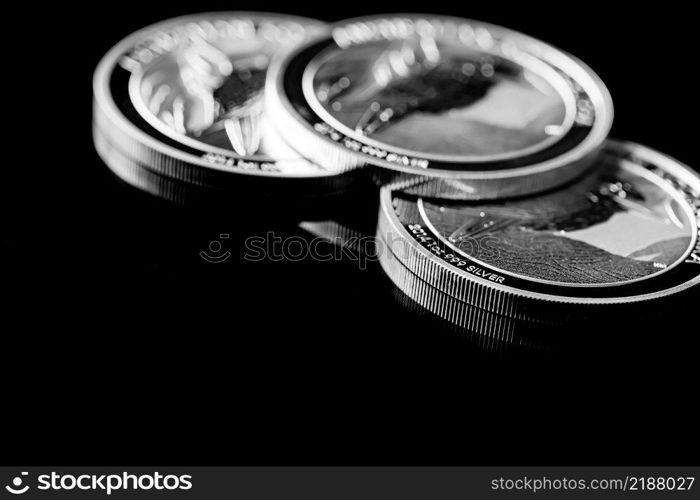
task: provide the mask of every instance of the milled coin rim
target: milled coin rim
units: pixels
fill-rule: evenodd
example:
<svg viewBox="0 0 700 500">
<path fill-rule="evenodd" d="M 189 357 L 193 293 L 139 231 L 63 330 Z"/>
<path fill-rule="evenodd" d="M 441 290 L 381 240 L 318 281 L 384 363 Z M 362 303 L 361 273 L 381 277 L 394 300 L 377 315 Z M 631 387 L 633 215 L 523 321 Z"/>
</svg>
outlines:
<svg viewBox="0 0 700 500">
<path fill-rule="evenodd" d="M 325 33 L 299 46 L 285 56 L 274 61 L 268 70 L 268 83 L 265 95 L 267 107 L 285 126 L 283 134 L 292 145 L 304 155 L 320 162 L 319 158 L 326 161 L 336 160 L 344 165 L 362 165 L 369 164 L 404 173 L 423 176 L 483 181 L 516 180 L 529 176 L 556 173 L 559 179 L 545 179 L 541 188 L 528 187 L 523 193 L 536 191 L 564 183 L 585 171 L 589 165 L 588 158 L 596 154 L 601 147 L 611 127 L 614 113 L 611 96 L 601 79 L 584 63 L 575 57 L 540 40 L 507 28 L 479 21 L 459 17 L 423 14 L 394 14 L 357 17 L 327 26 Z M 480 171 L 465 171 L 401 165 L 376 158 L 370 155 L 344 147 L 336 141 L 314 130 L 314 126 L 297 113 L 284 90 L 284 77 L 290 62 L 302 52 L 322 40 L 331 39 L 333 30 L 339 27 L 380 19 L 402 19 L 432 19 L 470 24 L 499 32 L 507 33 L 510 38 L 515 39 L 532 54 L 539 54 L 540 58 L 549 57 L 565 61 L 567 75 L 577 82 L 588 80 L 590 88 L 585 89 L 595 106 L 595 121 L 586 137 L 573 148 L 560 155 L 532 165 L 502 169 L 497 168 Z M 315 143 L 304 147 L 302 139 L 311 140 Z M 394 151 L 394 148 L 384 146 L 386 151 Z M 334 130 L 342 139 L 344 134 Z M 596 95 L 591 95 L 590 90 L 595 90 Z M 331 155 L 329 148 L 336 150 Z"/>
<path fill-rule="evenodd" d="M 552 332 L 562 329 L 571 318 L 570 311 L 565 310 L 554 312 L 549 308 L 533 314 L 508 315 L 496 312 L 456 298 L 438 289 L 431 284 L 419 278 L 399 260 L 389 252 L 389 255 L 379 254 L 379 266 L 403 297 L 411 301 L 410 307 L 417 307 L 458 328 L 473 336 L 471 340 L 477 340 L 484 347 L 495 347 L 490 343 L 497 342 L 500 347 L 516 346 L 537 347 L 538 343 L 528 334 L 523 335 L 522 328 L 529 332 L 546 330 Z"/>
<path fill-rule="evenodd" d="M 185 204 L 189 199 L 197 194 L 205 193 L 213 189 L 179 180 L 159 173 L 150 169 L 136 161 L 120 150 L 118 145 L 111 141 L 107 133 L 101 130 L 97 124 L 93 124 L 93 142 L 97 153 L 100 158 L 115 176 L 132 187 L 150 195 L 179 204 Z"/>
<path fill-rule="evenodd" d="M 299 16 L 262 12 L 240 11 L 216 11 L 211 12 L 180 16 L 149 25 L 127 36 L 112 47 L 98 63 L 93 76 L 93 90 L 95 107 L 101 111 L 102 118 L 108 120 L 112 127 L 119 129 L 120 133 L 146 150 L 148 154 L 144 154 L 145 161 L 148 157 L 157 157 L 168 163 L 170 170 L 199 168 L 206 171 L 235 177 L 242 176 L 281 178 L 329 178 L 343 173 L 347 170 L 330 169 L 317 165 L 319 172 L 296 174 L 276 172 L 267 170 L 243 170 L 220 165 L 163 143 L 150 135 L 137 126 L 122 113 L 114 100 L 110 90 L 110 83 L 113 70 L 118 67 L 121 57 L 140 42 L 160 32 L 193 22 L 216 19 L 237 18 L 253 20 L 290 20 L 305 24 L 317 25 L 323 30 L 324 22 Z M 276 163 L 273 161 L 262 161 L 240 156 L 233 152 L 227 155 L 220 155 L 235 161 L 245 162 Z M 153 165 L 154 169 L 158 170 L 160 165 Z M 128 88 L 124 92 L 128 96 Z"/>
<path fill-rule="evenodd" d="M 500 284 L 490 280 L 480 278 L 450 265 L 416 242 L 395 214 L 392 205 L 392 193 L 397 189 L 390 185 L 381 189 L 377 236 L 387 249 L 421 280 L 425 281 L 458 300 L 464 300 L 480 307 L 495 308 L 501 314 L 513 314 L 518 308 L 518 304 L 521 299 L 568 304 L 619 304 L 640 302 L 675 294 L 700 283 L 700 264 L 688 264 L 699 267 L 695 277 L 676 285 L 662 290 L 634 295 L 603 297 L 579 297 L 535 292 Z M 664 171 L 670 171 L 677 177 L 694 186 L 700 193 L 700 174 L 682 163 L 664 154 L 642 145 L 626 141 L 608 140 L 605 148 L 616 154 L 630 154 L 639 159 L 649 162 Z M 405 255 L 400 255 L 386 239 L 390 233 L 392 238 L 406 246 Z M 693 208 L 697 222 L 697 208 Z M 696 231 L 695 237 L 696 249 L 698 235 Z M 665 274 L 661 273 L 657 279 Z"/>
<path fill-rule="evenodd" d="M 219 172 L 201 169 L 192 165 L 184 165 L 188 168 L 172 168 L 173 161 L 161 155 L 151 155 L 149 150 L 111 126 L 109 122 L 99 118 L 103 115 L 97 107 L 94 115 L 93 126 L 93 144 L 98 154 L 110 170 L 135 187 L 171 201 L 178 201 L 185 198 L 180 195 L 176 198 L 169 195 L 168 191 L 186 192 L 187 198 L 208 198 L 213 195 L 222 200 L 227 199 L 231 201 L 251 196 L 267 198 L 273 196 L 277 199 L 291 197 L 303 199 L 309 196 L 313 198 L 340 195 L 353 191 L 362 180 L 360 171 L 346 173 L 342 175 L 318 178 L 290 177 L 275 177 L 271 178 L 253 177 L 247 180 L 244 187 L 253 189 L 237 191 L 238 178 L 230 176 L 222 176 Z M 141 184 L 144 179 L 157 185 L 158 191 L 154 191 L 151 186 Z M 124 167 L 127 179 L 115 170 Z M 134 178 L 138 182 L 130 182 Z"/>
</svg>

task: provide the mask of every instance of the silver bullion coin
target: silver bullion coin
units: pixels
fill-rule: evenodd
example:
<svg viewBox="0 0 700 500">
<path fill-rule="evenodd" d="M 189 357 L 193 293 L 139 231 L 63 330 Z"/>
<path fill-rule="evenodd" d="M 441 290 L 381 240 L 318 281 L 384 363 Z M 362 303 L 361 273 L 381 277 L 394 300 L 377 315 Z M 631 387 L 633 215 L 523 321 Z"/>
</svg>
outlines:
<svg viewBox="0 0 700 500">
<path fill-rule="evenodd" d="M 342 168 L 370 164 L 388 169 L 384 179 L 412 182 L 423 177 L 443 179 L 447 184 L 457 179 L 465 186 L 457 195 L 464 199 L 494 198 L 541 191 L 567 182 L 588 168 L 609 132 L 613 116 L 612 99 L 602 82 L 584 63 L 545 43 L 509 29 L 476 21 L 442 16 L 402 15 L 359 18 L 337 23 L 272 65 L 266 95 L 267 106 L 284 138 L 303 155 L 320 164 Z M 430 182 L 423 187 L 425 196 L 440 188 L 440 183 Z"/>
<path fill-rule="evenodd" d="M 386 245 L 387 257 L 397 259 L 416 277 L 455 298 L 497 313 L 519 317 L 526 309 L 540 305 L 551 310 L 553 304 L 623 304 L 655 299 L 688 289 L 700 283 L 700 176 L 691 169 L 660 153 L 633 143 L 608 141 L 596 169 L 580 180 L 563 188 L 540 195 L 493 202 L 454 201 L 416 196 L 386 186 L 381 192 L 378 238 Z M 404 289 L 413 285 L 400 277 L 390 265 L 383 267 L 399 287 Z"/>
<path fill-rule="evenodd" d="M 269 184 L 291 178 L 325 181 L 339 174 L 340 170 L 321 166 L 300 157 L 273 130 L 263 102 L 264 83 L 268 65 L 274 56 L 288 50 L 320 30 L 322 25 L 319 21 L 285 15 L 239 12 L 223 12 L 192 15 L 165 21 L 136 32 L 120 42 L 105 55 L 94 73 L 94 124 L 117 149 L 141 165 L 162 175 L 198 185 L 220 187 L 229 183 L 235 187 L 252 177 L 269 179 Z"/>
</svg>

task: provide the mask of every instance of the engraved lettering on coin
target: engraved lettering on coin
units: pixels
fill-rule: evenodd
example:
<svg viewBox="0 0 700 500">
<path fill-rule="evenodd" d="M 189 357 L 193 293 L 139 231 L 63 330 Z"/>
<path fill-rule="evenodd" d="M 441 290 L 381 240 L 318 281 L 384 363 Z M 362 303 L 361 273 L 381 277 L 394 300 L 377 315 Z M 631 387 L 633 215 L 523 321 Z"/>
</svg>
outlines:
<svg viewBox="0 0 700 500">
<path fill-rule="evenodd" d="M 598 170 L 596 174 L 566 189 L 535 197 L 487 204 L 465 203 L 448 205 L 428 200 L 422 200 L 422 211 L 428 222 L 458 250 L 483 263 L 515 274 L 544 281 L 571 284 L 611 284 L 641 279 L 664 271 L 684 261 L 694 242 L 695 221 L 678 193 L 663 186 L 663 181 L 646 173 L 642 167 L 622 164 L 610 165 Z"/>
</svg>

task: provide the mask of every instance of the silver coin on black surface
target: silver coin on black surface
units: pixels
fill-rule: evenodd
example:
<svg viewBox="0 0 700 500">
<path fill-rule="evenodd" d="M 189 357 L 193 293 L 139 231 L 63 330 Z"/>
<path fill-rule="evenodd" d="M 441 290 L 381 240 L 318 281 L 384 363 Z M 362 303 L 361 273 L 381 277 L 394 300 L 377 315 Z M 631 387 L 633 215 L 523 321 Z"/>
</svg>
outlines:
<svg viewBox="0 0 700 500">
<path fill-rule="evenodd" d="M 417 196 L 387 187 L 382 189 L 378 235 L 390 254 L 421 280 L 457 299 L 500 314 L 519 317 L 529 310 L 555 311 L 555 304 L 584 305 L 626 304 L 659 298 L 689 289 L 700 282 L 700 176 L 691 169 L 660 153 L 633 143 L 609 141 L 596 169 L 584 178 L 563 188 L 543 194 L 493 202 L 462 202 Z M 412 287 L 388 266 L 383 266 L 400 288 Z"/>
<path fill-rule="evenodd" d="M 162 22 L 134 33 L 113 47 L 98 65 L 93 79 L 94 97 L 94 122 L 108 141 L 134 161 L 160 175 L 201 186 L 248 189 L 248 181 L 264 179 L 267 187 L 284 189 L 284 180 L 304 179 L 330 185 L 341 170 L 321 166 L 300 157 L 272 130 L 263 102 L 264 83 L 268 64 L 276 54 L 289 50 L 318 31 L 323 25 L 317 21 L 291 16 L 262 13 L 223 12 L 187 16 Z"/>
<path fill-rule="evenodd" d="M 425 183 L 422 194 L 429 196 L 441 191 L 441 184 L 460 180 L 464 189 L 453 194 L 461 199 L 482 199 L 525 194 L 545 190 L 572 180 L 589 167 L 610 129 L 613 114 L 611 98 L 601 80 L 582 62 L 543 42 L 508 29 L 476 21 L 442 16 L 399 15 L 366 17 L 340 22 L 326 29 L 326 34 L 308 41 L 271 66 L 266 99 L 280 133 L 296 150 L 319 164 L 339 168 L 370 164 L 384 168 L 382 180 L 416 182 L 425 177 L 443 181 Z"/>
</svg>

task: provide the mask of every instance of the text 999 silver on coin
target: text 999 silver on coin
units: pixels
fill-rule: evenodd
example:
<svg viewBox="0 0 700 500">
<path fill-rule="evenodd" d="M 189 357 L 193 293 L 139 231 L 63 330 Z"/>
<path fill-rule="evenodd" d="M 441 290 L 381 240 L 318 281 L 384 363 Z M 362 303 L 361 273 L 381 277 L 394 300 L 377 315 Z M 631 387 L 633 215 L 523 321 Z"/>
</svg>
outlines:
<svg viewBox="0 0 700 500">
<path fill-rule="evenodd" d="M 342 168 L 369 163 L 389 170 L 391 179 L 414 182 L 424 178 L 437 178 L 448 184 L 459 179 L 463 190 L 451 194 L 460 199 L 486 199 L 541 191 L 569 181 L 589 167 L 610 129 L 613 114 L 611 98 L 599 78 L 580 61 L 540 41 L 505 28 L 470 20 L 439 16 L 403 15 L 394 17 L 357 18 L 335 24 L 323 35 L 300 46 L 271 68 L 266 99 L 281 133 L 300 153 L 318 163 Z M 429 182 L 424 188 L 441 190 L 441 182 Z"/>
<path fill-rule="evenodd" d="M 492 202 L 469 202 L 420 197 L 387 187 L 382 189 L 378 236 L 388 249 L 385 259 L 396 259 L 419 279 L 460 300 L 489 309 L 500 314 L 517 315 L 520 306 L 530 303 L 597 304 L 632 303 L 675 293 L 700 283 L 700 178 L 698 174 L 668 157 L 644 147 L 629 143 L 608 141 L 595 170 L 579 181 L 564 188 L 539 195 Z M 383 265 L 400 288 L 410 282 L 400 279 L 392 266 Z"/>
<path fill-rule="evenodd" d="M 193 184 L 220 188 L 228 182 L 240 185 L 246 178 L 267 179 L 270 184 L 275 179 L 325 179 L 338 175 L 339 170 L 320 166 L 302 158 L 282 141 L 270 127 L 262 96 L 268 64 L 275 55 L 288 50 L 320 30 L 322 22 L 293 16 L 239 12 L 222 12 L 187 16 L 162 22 L 132 34 L 110 50 L 97 67 L 94 77 L 94 128 L 122 155 L 159 174 Z"/>
</svg>

